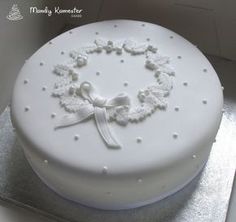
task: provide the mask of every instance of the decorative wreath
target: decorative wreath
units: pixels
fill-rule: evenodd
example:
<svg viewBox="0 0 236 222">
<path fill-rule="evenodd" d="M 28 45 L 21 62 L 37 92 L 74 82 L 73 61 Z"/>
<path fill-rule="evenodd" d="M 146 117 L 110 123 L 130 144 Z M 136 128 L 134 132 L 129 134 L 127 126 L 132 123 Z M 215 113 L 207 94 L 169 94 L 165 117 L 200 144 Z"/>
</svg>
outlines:
<svg viewBox="0 0 236 222">
<path fill-rule="evenodd" d="M 65 127 L 79 123 L 94 115 L 98 129 L 102 137 L 108 146 L 114 148 L 121 147 L 113 135 L 108 125 L 108 121 L 115 121 L 119 124 L 124 126 L 131 122 L 139 122 L 143 120 L 148 116 L 152 115 L 157 109 L 165 109 L 167 106 L 167 102 L 166 98 L 169 94 L 172 88 L 172 77 L 175 74 L 173 70 L 170 66 L 170 61 L 168 57 L 160 55 L 157 51 L 157 47 L 151 44 L 145 43 L 139 43 L 133 40 L 126 40 L 114 41 L 102 39 L 96 39 L 93 44 L 78 49 L 70 52 L 70 61 L 63 64 L 56 65 L 53 72 L 58 76 L 58 80 L 55 84 L 53 89 L 52 96 L 59 98 L 60 104 L 68 114 L 62 117 L 56 127 L 57 128 Z M 89 55 L 95 53 L 101 53 L 105 51 L 107 53 L 115 53 L 119 55 L 123 53 L 128 53 L 133 56 L 145 55 L 145 67 L 153 71 L 156 81 L 136 93 L 140 104 L 134 107 L 131 102 L 129 96 L 123 93 L 113 98 L 104 98 L 97 94 L 95 87 L 89 82 L 80 82 L 78 70 L 89 63 Z"/>
</svg>

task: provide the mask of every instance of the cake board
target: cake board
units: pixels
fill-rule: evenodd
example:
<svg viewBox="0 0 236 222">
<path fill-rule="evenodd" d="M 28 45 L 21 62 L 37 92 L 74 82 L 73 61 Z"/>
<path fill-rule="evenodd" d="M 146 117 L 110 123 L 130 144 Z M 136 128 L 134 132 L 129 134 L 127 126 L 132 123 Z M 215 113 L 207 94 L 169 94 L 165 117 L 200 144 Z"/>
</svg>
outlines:
<svg viewBox="0 0 236 222">
<path fill-rule="evenodd" d="M 209 222 L 207 221 L 221 222 L 225 221 L 233 181 L 233 177 L 236 163 L 236 153 L 232 139 L 236 136 L 236 130 L 235 125 L 231 118 L 233 114 L 225 112 L 222 121 L 221 126 L 211 152 L 210 157 L 203 171 L 185 187 L 178 192 L 156 203 L 139 208 L 129 210 L 115 211 L 106 211 L 89 208 L 73 202 L 63 199 L 43 184 L 32 170 L 25 158 L 22 149 L 17 141 L 15 133 L 11 124 L 9 108 L 8 107 L 0 117 L 0 198 L 9 203 L 25 208 L 54 219 L 57 221 L 87 222 L 100 221 L 108 222 L 125 221 L 140 221 L 157 222 L 161 221 L 172 222 Z"/>
</svg>

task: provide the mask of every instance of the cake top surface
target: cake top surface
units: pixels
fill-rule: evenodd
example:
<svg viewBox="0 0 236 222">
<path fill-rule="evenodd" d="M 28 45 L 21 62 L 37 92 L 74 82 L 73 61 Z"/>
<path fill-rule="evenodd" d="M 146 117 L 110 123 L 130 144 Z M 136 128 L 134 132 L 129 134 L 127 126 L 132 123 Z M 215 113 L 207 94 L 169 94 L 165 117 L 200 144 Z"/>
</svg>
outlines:
<svg viewBox="0 0 236 222">
<path fill-rule="evenodd" d="M 120 173 L 133 172 L 137 170 L 147 170 L 170 166 L 180 161 L 193 156 L 201 146 L 212 143 L 220 122 L 223 99 L 221 85 L 213 68 L 205 57 L 196 47 L 180 36 L 173 32 L 160 26 L 143 22 L 127 20 L 112 20 L 90 24 L 73 29 L 58 36 L 39 49 L 24 65 L 17 79 L 12 100 L 12 112 L 13 122 L 19 134 L 30 149 L 41 154 L 43 160 L 60 162 L 60 164 L 87 171 Z"/>
</svg>

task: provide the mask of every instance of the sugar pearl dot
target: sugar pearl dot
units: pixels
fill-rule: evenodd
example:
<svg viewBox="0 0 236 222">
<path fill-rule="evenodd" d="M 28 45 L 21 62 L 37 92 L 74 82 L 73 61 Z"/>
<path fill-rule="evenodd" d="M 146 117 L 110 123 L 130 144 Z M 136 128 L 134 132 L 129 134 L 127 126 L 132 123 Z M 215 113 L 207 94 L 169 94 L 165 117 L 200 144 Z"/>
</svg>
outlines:
<svg viewBox="0 0 236 222">
<path fill-rule="evenodd" d="M 224 90 L 224 87 L 222 85 L 222 90 Z"/>
<path fill-rule="evenodd" d="M 192 158 L 195 159 L 196 159 L 196 155 L 192 155 Z"/>
<path fill-rule="evenodd" d="M 203 72 L 207 72 L 207 69 L 203 69 Z"/>
<path fill-rule="evenodd" d="M 127 87 L 128 86 L 128 82 L 124 82 L 124 86 Z"/>
<path fill-rule="evenodd" d="M 141 137 L 137 137 L 136 140 L 137 143 L 141 143 L 143 139 Z"/>
<path fill-rule="evenodd" d="M 103 175 L 104 174 L 107 174 L 108 172 L 108 167 L 106 166 L 104 166 L 102 170 Z"/>
<path fill-rule="evenodd" d="M 44 160 L 44 163 L 47 164 L 48 164 L 48 160 Z"/>
<path fill-rule="evenodd" d="M 175 111 L 179 111 L 179 107 L 175 107 L 174 109 Z"/>
<path fill-rule="evenodd" d="M 177 56 L 178 59 L 181 59 L 183 57 L 181 56 Z"/>
<path fill-rule="evenodd" d="M 177 133 L 173 133 L 173 138 L 176 139 L 178 138 L 178 134 Z"/>
<path fill-rule="evenodd" d="M 56 113 L 52 113 L 51 116 L 51 118 L 55 118 L 56 117 Z"/>
<path fill-rule="evenodd" d="M 202 102 L 203 104 L 207 104 L 207 100 L 204 99 Z"/>
<path fill-rule="evenodd" d="M 27 112 L 30 110 L 30 107 L 27 106 L 23 109 Z"/>
<path fill-rule="evenodd" d="M 74 140 L 77 140 L 75 141 L 79 140 L 79 135 L 75 135 L 74 138 Z"/>
<path fill-rule="evenodd" d="M 184 82 L 183 85 L 186 86 L 189 84 L 186 82 Z"/>
<path fill-rule="evenodd" d="M 46 89 L 46 86 L 43 86 L 42 89 L 42 91 L 46 91 L 47 87 Z"/>
<path fill-rule="evenodd" d="M 24 84 L 26 84 L 30 81 L 27 79 L 26 79 L 24 80 Z"/>
<path fill-rule="evenodd" d="M 142 183 L 143 182 L 142 178 L 138 178 L 137 181 L 138 183 Z"/>
<path fill-rule="evenodd" d="M 100 72 L 96 72 L 96 75 L 99 76 L 100 74 Z"/>
<path fill-rule="evenodd" d="M 122 59 L 119 61 L 122 63 L 124 63 L 124 60 Z"/>
</svg>

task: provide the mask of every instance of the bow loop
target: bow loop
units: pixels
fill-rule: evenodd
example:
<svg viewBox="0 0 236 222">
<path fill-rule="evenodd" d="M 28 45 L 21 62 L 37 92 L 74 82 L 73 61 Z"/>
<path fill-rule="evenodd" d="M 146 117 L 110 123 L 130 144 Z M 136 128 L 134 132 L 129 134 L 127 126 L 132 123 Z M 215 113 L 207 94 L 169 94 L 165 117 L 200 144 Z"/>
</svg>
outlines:
<svg viewBox="0 0 236 222">
<path fill-rule="evenodd" d="M 82 105 L 78 111 L 74 114 L 64 116 L 56 128 L 59 128 L 79 123 L 93 115 L 94 116 L 98 131 L 108 146 L 114 148 L 120 148 L 120 145 L 115 138 L 109 127 L 107 119 L 107 109 L 115 107 L 128 106 L 130 105 L 130 98 L 126 95 L 124 93 L 117 96 L 111 99 L 106 99 L 97 94 L 96 93 L 94 88 L 90 82 L 83 82 L 80 86 L 80 93 L 83 98 L 89 102 L 87 105 Z"/>
</svg>

